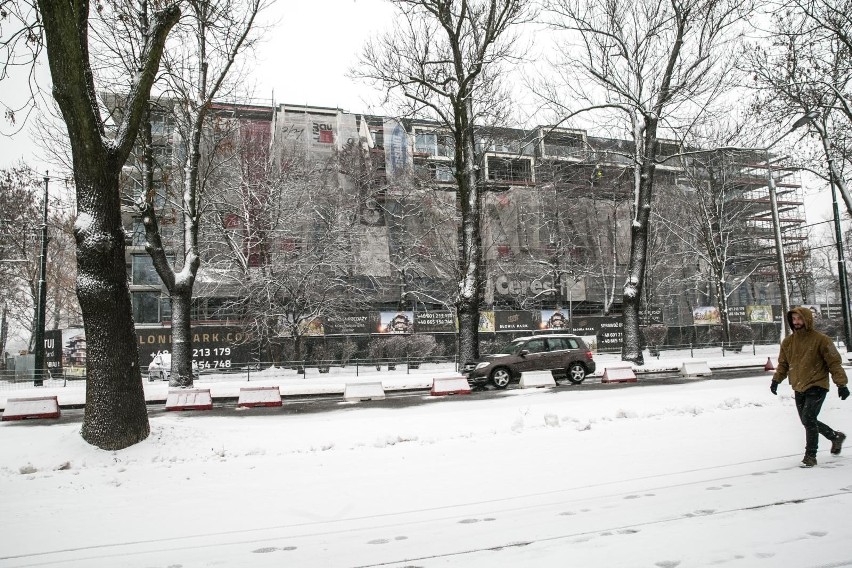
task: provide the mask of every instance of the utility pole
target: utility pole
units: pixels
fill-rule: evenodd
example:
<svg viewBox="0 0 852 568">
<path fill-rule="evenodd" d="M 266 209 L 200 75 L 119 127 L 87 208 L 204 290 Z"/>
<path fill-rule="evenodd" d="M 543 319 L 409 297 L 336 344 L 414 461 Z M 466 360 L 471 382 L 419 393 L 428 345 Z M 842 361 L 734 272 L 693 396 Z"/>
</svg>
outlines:
<svg viewBox="0 0 852 568">
<path fill-rule="evenodd" d="M 831 189 L 833 206 L 833 215 L 838 263 L 838 271 L 844 329 L 844 342 L 847 352 L 852 351 L 852 326 L 850 322 L 848 287 L 848 279 L 844 255 L 844 250 L 842 238 L 842 232 L 833 171 L 833 167 L 829 167 L 829 181 Z"/>
<path fill-rule="evenodd" d="M 779 287 L 782 317 L 781 318 L 781 341 L 787 335 L 788 331 L 787 313 L 789 312 L 789 295 L 787 279 L 786 266 L 777 200 L 777 192 L 771 168 L 771 158 L 767 146 L 766 155 L 768 186 L 774 237 L 779 275 Z"/>
<path fill-rule="evenodd" d="M 47 295 L 46 282 L 46 262 L 48 238 L 47 228 L 48 208 L 48 189 L 49 179 L 47 170 L 43 179 L 44 183 L 43 222 L 41 228 L 41 247 L 36 320 L 35 341 L 34 386 L 43 386 L 45 363 L 45 341 L 46 299 Z"/>
</svg>

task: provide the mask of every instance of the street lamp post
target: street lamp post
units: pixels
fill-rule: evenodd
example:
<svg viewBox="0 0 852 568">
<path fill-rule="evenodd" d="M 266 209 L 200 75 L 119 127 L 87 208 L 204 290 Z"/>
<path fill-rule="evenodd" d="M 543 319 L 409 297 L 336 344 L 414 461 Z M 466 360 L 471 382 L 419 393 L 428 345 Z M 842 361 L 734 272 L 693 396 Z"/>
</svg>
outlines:
<svg viewBox="0 0 852 568">
<path fill-rule="evenodd" d="M 852 327 L 850 320 L 848 290 L 848 279 L 846 270 L 842 237 L 842 232 L 834 178 L 833 172 L 833 168 L 829 167 L 829 181 L 832 195 L 833 213 L 837 254 L 838 272 L 844 328 L 844 343 L 847 352 L 852 351 Z"/>
<path fill-rule="evenodd" d="M 795 122 L 795 127 L 808 123 L 817 131 L 824 143 L 826 160 L 829 172 L 829 183 L 832 195 L 833 215 L 838 262 L 838 275 L 841 299 L 841 306 L 844 325 L 844 342 L 847 352 L 852 352 L 852 324 L 850 324 L 850 314 L 848 280 L 844 256 L 842 233 L 836 190 L 838 182 L 837 174 L 829 146 L 825 146 L 826 134 L 824 125 L 817 120 L 821 117 L 819 111 L 812 110 Z"/>
<path fill-rule="evenodd" d="M 794 121 L 788 131 L 764 148 L 767 167 L 767 179 L 777 260 L 779 275 L 779 289 L 781 304 L 781 341 L 787 336 L 788 330 L 787 314 L 789 311 L 789 292 L 786 269 L 786 265 L 777 198 L 777 193 L 771 167 L 770 148 L 786 136 L 802 126 L 812 122 L 815 117 L 814 113 L 810 112 Z"/>
<path fill-rule="evenodd" d="M 768 186 L 773 228 L 779 274 L 779 289 L 782 315 L 781 320 L 781 340 L 788 334 L 788 323 L 786 320 L 786 315 L 789 311 L 789 295 L 787 279 L 785 255 L 783 248 L 783 240 L 781 232 L 780 219 L 777 201 L 777 192 L 771 168 L 771 162 L 769 152 L 767 146 L 766 153 Z"/>
<path fill-rule="evenodd" d="M 48 187 L 49 181 L 48 172 L 45 171 L 44 185 L 43 222 L 41 228 L 41 246 L 36 321 L 35 339 L 34 386 L 43 386 L 45 363 L 45 319 L 47 290 L 46 285 L 46 263 L 48 238 L 47 229 L 48 201 Z"/>
</svg>

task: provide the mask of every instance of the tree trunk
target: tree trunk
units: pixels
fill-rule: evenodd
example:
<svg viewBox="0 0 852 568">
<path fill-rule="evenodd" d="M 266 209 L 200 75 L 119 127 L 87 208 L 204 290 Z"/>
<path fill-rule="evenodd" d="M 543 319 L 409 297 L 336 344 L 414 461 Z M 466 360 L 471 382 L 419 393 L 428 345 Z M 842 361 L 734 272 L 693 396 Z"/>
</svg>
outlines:
<svg viewBox="0 0 852 568">
<path fill-rule="evenodd" d="M 728 310 L 728 302 L 724 283 L 721 278 L 717 278 L 716 287 L 718 296 L 717 303 L 719 308 L 721 329 L 722 335 L 721 335 L 723 343 L 731 343 L 730 330 L 730 324 Z"/>
<path fill-rule="evenodd" d="M 641 347 L 642 342 L 639 313 L 642 295 L 647 258 L 648 238 L 648 227 L 651 205 L 651 198 L 655 168 L 654 157 L 656 153 L 656 121 L 647 121 L 644 136 L 644 150 L 641 163 L 633 222 L 631 226 L 631 243 L 627 277 L 623 290 L 623 337 L 622 360 L 644 365 L 644 359 Z"/>
<path fill-rule="evenodd" d="M 473 126 L 470 121 L 472 110 L 469 97 L 464 97 L 456 109 L 457 128 L 456 143 L 463 152 L 456 152 L 456 170 L 462 174 L 457 177 L 459 202 L 461 211 L 461 248 L 459 289 L 456 304 L 457 315 L 459 322 L 458 360 L 461 365 L 479 359 L 479 316 L 481 289 L 481 223 L 480 200 L 475 151 Z"/>
<path fill-rule="evenodd" d="M 177 286 L 171 293 L 172 319 L 172 349 L 170 386 L 174 387 L 189 388 L 193 386 L 192 361 L 191 311 L 192 289 L 184 286 Z"/>
<path fill-rule="evenodd" d="M 38 4 L 53 84 L 53 94 L 66 125 L 71 148 L 78 215 L 74 230 L 78 268 L 76 285 L 87 341 L 87 375 L 86 404 L 81 435 L 89 443 L 103 449 L 119 450 L 145 439 L 150 431 L 139 365 L 138 351 L 125 263 L 125 232 L 121 223 L 120 174 L 135 141 L 144 108 L 148 105 L 151 85 L 155 79 L 167 34 L 180 16 L 179 5 L 171 5 L 156 13 L 153 26 L 143 51 L 143 59 L 128 94 L 126 112 L 116 125 L 114 139 L 108 139 L 97 101 L 88 45 L 89 2 L 57 2 L 39 0 Z"/>
<path fill-rule="evenodd" d="M 83 163 L 75 153 L 75 181 L 77 190 L 78 220 L 74 230 L 77 247 L 77 293 L 83 318 L 87 348 L 86 362 L 87 376 L 86 403 L 81 434 L 87 442 L 103 449 L 112 450 L 122 449 L 145 439 L 150 431 L 139 365 L 139 357 L 126 271 L 124 233 L 120 215 L 119 190 L 120 165 L 105 163 L 89 155 Z"/>
</svg>

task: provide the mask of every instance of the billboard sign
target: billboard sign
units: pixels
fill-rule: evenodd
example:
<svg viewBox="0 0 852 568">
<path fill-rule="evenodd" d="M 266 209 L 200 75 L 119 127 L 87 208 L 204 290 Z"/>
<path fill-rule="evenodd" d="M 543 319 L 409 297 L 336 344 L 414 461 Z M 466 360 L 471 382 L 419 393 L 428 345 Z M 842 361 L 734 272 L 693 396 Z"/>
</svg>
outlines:
<svg viewBox="0 0 852 568">
<path fill-rule="evenodd" d="M 225 369 L 246 364 L 250 361 L 250 353 L 249 342 L 252 337 L 242 329 L 235 326 L 198 326 L 192 328 L 193 358 L 199 369 Z M 138 343 L 141 368 L 146 369 L 155 356 L 164 352 L 171 352 L 172 329 L 164 327 L 156 328 L 137 328 L 136 332 Z"/>
<path fill-rule="evenodd" d="M 456 332 L 456 325 L 455 316 L 452 311 L 435 311 L 431 312 L 414 312 L 414 332 L 434 333 Z"/>
<path fill-rule="evenodd" d="M 56 373 L 60 372 L 62 368 L 63 340 L 63 335 L 62 330 L 46 330 L 44 333 L 44 360 L 46 368 L 52 373 Z"/>
<path fill-rule="evenodd" d="M 494 322 L 496 331 L 531 331 L 537 328 L 536 322 L 531 311 L 502 310 L 494 312 L 495 316 Z"/>
</svg>

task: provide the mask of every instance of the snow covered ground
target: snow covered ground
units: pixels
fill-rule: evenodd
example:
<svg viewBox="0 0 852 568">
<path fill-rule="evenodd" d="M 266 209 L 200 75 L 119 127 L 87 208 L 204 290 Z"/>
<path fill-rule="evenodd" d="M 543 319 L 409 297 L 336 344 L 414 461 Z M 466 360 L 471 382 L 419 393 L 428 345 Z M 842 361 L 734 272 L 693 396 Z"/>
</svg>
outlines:
<svg viewBox="0 0 852 568">
<path fill-rule="evenodd" d="M 848 521 L 852 503 L 852 445 L 842 456 L 831 456 L 823 439 L 816 469 L 799 469 L 805 440 L 787 384 L 776 398 L 768 391 L 769 373 L 751 371 L 744 378 L 699 380 L 683 384 L 579 386 L 442 397 L 423 395 L 420 403 L 397 406 L 377 402 L 304 404 L 265 409 L 170 412 L 150 407 L 152 435 L 144 442 L 118 452 L 99 451 L 79 439 L 80 420 L 38 421 L 0 423 L 0 567 L 42 566 L 237 567 L 568 567 L 852 567 L 852 528 Z M 833 388 L 820 417 L 835 428 L 852 432 L 851 401 L 840 402 Z M 403 370 L 381 375 L 411 382 Z"/>
</svg>

